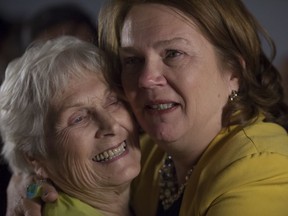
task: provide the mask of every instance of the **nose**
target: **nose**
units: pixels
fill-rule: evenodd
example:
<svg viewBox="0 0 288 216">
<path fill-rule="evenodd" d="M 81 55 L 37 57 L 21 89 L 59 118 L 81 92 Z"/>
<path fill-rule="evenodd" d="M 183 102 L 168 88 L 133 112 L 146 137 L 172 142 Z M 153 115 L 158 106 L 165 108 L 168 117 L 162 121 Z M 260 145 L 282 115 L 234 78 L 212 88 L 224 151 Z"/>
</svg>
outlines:
<svg viewBox="0 0 288 216">
<path fill-rule="evenodd" d="M 97 127 L 95 135 L 95 138 L 102 138 L 110 136 L 115 136 L 120 127 L 119 123 L 118 123 L 115 118 L 108 113 L 104 113 L 108 111 L 103 110 L 102 114 L 98 116 L 97 117 L 97 122 L 96 120 Z"/>
<path fill-rule="evenodd" d="M 158 86 L 162 86 L 166 84 L 166 82 L 167 82 L 163 72 L 164 72 L 161 63 L 157 59 L 151 60 L 153 59 L 147 59 L 144 64 L 142 69 L 140 72 L 138 79 L 138 84 L 139 88 L 153 88 Z"/>
</svg>

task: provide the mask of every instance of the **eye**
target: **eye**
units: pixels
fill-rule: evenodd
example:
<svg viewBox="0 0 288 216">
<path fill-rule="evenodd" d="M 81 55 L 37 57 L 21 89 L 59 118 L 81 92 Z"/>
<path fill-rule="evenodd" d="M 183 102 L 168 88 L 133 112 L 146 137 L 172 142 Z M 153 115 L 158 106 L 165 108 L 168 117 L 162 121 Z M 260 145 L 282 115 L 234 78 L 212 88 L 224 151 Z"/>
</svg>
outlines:
<svg viewBox="0 0 288 216">
<path fill-rule="evenodd" d="M 108 104 L 108 106 L 117 105 L 118 105 L 120 101 L 119 100 L 117 97 L 114 97 L 110 98 L 110 100 Z"/>
<path fill-rule="evenodd" d="M 123 57 L 122 60 L 122 64 L 123 66 L 134 65 L 140 64 L 144 61 L 140 58 L 135 56 L 130 56 L 132 57 Z"/>
<path fill-rule="evenodd" d="M 82 121 L 85 117 L 83 116 L 77 116 L 73 121 L 73 122 L 71 123 L 76 124 Z"/>
<path fill-rule="evenodd" d="M 177 50 L 166 50 L 165 58 L 174 58 L 179 56 L 183 54 L 184 53 Z"/>
<path fill-rule="evenodd" d="M 122 101 L 115 95 L 110 95 L 107 99 L 106 103 L 104 107 L 108 109 L 113 109 L 119 106 L 120 105 L 122 105 Z"/>
<path fill-rule="evenodd" d="M 78 111 L 71 116 L 68 121 L 68 125 L 70 126 L 77 125 L 83 123 L 87 121 L 89 117 L 89 112 L 86 110 L 82 110 Z"/>
</svg>

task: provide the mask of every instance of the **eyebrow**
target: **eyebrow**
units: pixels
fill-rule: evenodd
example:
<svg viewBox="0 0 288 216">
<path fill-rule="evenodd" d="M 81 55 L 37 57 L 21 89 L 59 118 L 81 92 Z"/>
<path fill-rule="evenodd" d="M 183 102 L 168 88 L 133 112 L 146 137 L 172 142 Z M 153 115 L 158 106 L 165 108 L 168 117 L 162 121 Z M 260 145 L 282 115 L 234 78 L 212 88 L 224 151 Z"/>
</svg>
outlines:
<svg viewBox="0 0 288 216">
<path fill-rule="evenodd" d="M 177 43 L 179 42 L 184 43 L 188 45 L 191 43 L 186 39 L 182 37 L 173 37 L 175 38 L 164 40 L 160 40 L 155 42 L 153 45 L 154 48 L 164 47 L 170 45 L 175 44 L 173 43 Z M 136 48 L 132 46 L 129 46 L 125 47 L 120 47 L 119 50 L 121 52 L 132 52 L 136 50 L 137 52 L 137 46 Z"/>
<path fill-rule="evenodd" d="M 86 99 L 82 99 L 85 97 L 80 97 L 82 98 L 80 99 L 75 102 L 75 100 L 74 100 L 67 102 L 64 101 L 64 105 L 63 103 L 59 110 L 61 112 L 62 112 L 70 108 L 80 107 L 86 104 L 86 103 L 83 101 L 89 99 L 87 100 L 92 101 L 90 100 L 97 97 L 86 97 L 84 98 Z M 107 98 L 112 92 L 110 88 L 106 88 L 104 91 L 103 97 Z"/>
<path fill-rule="evenodd" d="M 182 43 L 184 42 L 186 44 L 190 44 L 189 41 L 184 38 L 180 37 L 176 37 L 171 39 L 159 41 L 155 43 L 154 47 L 158 47 L 165 46 L 180 42 Z"/>
</svg>

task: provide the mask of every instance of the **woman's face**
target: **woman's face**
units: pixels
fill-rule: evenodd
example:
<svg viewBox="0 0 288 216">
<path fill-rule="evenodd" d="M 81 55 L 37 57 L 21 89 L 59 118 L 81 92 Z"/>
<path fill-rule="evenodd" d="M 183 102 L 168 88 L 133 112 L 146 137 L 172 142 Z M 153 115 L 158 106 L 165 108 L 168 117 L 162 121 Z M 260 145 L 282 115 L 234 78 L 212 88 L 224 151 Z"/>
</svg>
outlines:
<svg viewBox="0 0 288 216">
<path fill-rule="evenodd" d="M 230 71 L 223 69 L 216 55 L 214 48 L 201 33 L 193 21 L 187 21 L 189 17 L 181 16 L 169 7 L 157 4 L 143 4 L 132 8 L 125 20 L 121 35 L 121 42 L 120 55 L 122 66 L 122 84 L 128 100 L 141 126 L 155 139 L 159 142 L 169 142 L 180 141 L 184 143 L 198 142 L 202 139 L 210 141 L 221 129 L 221 118 L 222 110 L 228 99 L 229 95 L 233 89 L 237 90 L 237 80 Z"/>
<path fill-rule="evenodd" d="M 88 76 L 80 78 L 73 78 L 69 80 L 68 84 L 60 94 L 53 100 L 50 121 L 53 122 L 52 133 L 49 133 L 48 142 L 50 149 L 50 155 L 53 160 L 50 176 L 61 187 L 63 179 L 79 187 L 86 184 L 90 189 L 108 186 L 120 185 L 129 182 L 137 176 L 140 170 L 140 155 L 138 133 L 133 120 L 122 102 L 119 101 L 115 93 L 110 91 L 100 72 L 98 75 L 87 72 Z M 55 175 L 53 171 L 54 167 L 59 173 Z"/>
</svg>

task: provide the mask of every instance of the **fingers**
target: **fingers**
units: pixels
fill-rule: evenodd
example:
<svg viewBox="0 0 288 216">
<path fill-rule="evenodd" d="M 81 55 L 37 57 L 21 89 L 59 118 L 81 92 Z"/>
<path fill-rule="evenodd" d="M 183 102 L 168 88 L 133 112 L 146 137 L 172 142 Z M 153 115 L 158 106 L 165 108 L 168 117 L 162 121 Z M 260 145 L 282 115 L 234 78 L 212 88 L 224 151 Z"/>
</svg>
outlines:
<svg viewBox="0 0 288 216">
<path fill-rule="evenodd" d="M 26 198 L 22 199 L 22 202 L 20 206 L 22 207 L 21 212 L 25 213 L 24 214 L 24 216 L 41 216 L 41 205 L 34 201 L 30 200 Z"/>
<path fill-rule="evenodd" d="M 41 204 L 31 200 L 24 198 L 20 197 L 16 202 L 14 206 L 13 204 L 13 208 L 7 208 L 6 216 L 41 216 Z"/>
<path fill-rule="evenodd" d="M 26 191 L 26 196 L 28 199 L 32 199 L 39 198 L 41 195 L 41 185 L 37 183 L 32 183 L 28 185 Z"/>
<path fill-rule="evenodd" d="M 47 202 L 52 202 L 56 201 L 58 197 L 58 193 L 53 185 L 48 182 L 42 182 L 41 187 L 41 193 L 42 191 L 41 197 L 42 201 Z"/>
<path fill-rule="evenodd" d="M 48 180 L 44 179 L 45 180 L 41 179 L 34 178 L 34 181 L 27 186 L 26 197 L 30 199 L 31 200 L 36 200 L 40 198 L 45 202 L 52 202 L 56 201 L 58 197 L 58 193 L 52 183 Z"/>
<path fill-rule="evenodd" d="M 26 189 L 26 185 L 30 183 L 33 179 L 31 177 L 24 174 L 13 174 L 9 182 L 9 184 L 6 191 L 7 191 L 7 201 L 6 216 L 24 216 L 24 212 L 20 209 L 23 209 L 22 202 L 23 197 L 25 197 Z"/>
<path fill-rule="evenodd" d="M 45 180 L 41 180 L 34 176 L 23 174 L 14 174 L 10 180 L 7 190 L 7 203 L 6 216 L 37 216 L 41 216 L 41 199 L 45 202 L 53 202 L 57 200 L 58 194 L 53 184 Z M 28 198 L 23 198 L 27 196 L 28 194 Z M 30 197 L 32 199 L 27 199 Z"/>
</svg>

